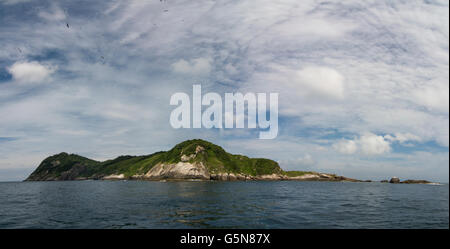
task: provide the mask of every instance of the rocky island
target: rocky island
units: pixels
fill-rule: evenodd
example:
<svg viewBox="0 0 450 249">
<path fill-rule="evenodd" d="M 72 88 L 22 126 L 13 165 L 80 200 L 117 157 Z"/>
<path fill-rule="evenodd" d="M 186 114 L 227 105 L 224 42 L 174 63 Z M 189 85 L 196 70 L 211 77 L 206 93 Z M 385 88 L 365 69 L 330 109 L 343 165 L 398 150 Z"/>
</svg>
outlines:
<svg viewBox="0 0 450 249">
<path fill-rule="evenodd" d="M 38 167 L 25 181 L 85 180 L 91 179 L 98 180 L 117 180 L 121 179 L 138 180 L 215 180 L 223 181 L 246 180 L 292 180 L 315 181 L 343 181 L 360 182 L 358 180 L 332 174 L 304 171 L 285 171 L 281 169 L 277 162 L 269 159 L 259 158 L 250 158 L 246 156 L 230 154 L 221 147 L 212 143 L 198 139 L 182 142 L 168 151 L 163 151 L 141 156 L 120 156 L 114 159 L 101 162 L 77 155 L 63 152 L 49 157 L 42 161 Z"/>
<path fill-rule="evenodd" d="M 401 184 L 435 184 L 435 183 L 425 180 L 412 180 L 410 179 L 402 181 L 397 177 L 394 177 L 389 180 L 383 180 L 380 182 L 385 183 L 386 183 Z"/>
<path fill-rule="evenodd" d="M 204 180 L 230 181 L 259 180 L 287 180 L 310 181 L 336 181 L 359 182 L 373 182 L 369 180 L 364 181 L 333 174 L 308 171 L 285 171 L 273 160 L 262 158 L 250 158 L 246 156 L 230 154 L 221 147 L 210 142 L 198 139 L 184 141 L 178 144 L 170 150 L 157 152 L 149 155 L 137 156 L 120 156 L 112 160 L 98 161 L 77 155 L 63 152 L 46 158 L 25 181 L 55 181 L 78 180 Z M 433 184 L 432 182 L 421 180 L 401 180 L 394 176 L 391 180 L 382 180 L 381 182 L 412 184 Z"/>
</svg>

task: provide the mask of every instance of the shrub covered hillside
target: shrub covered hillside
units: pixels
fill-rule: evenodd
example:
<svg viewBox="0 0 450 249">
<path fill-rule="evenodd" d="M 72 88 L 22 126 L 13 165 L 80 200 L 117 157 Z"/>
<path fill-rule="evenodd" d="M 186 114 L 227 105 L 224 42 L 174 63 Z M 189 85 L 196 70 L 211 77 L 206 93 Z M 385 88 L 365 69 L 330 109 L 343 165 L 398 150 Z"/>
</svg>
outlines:
<svg viewBox="0 0 450 249">
<path fill-rule="evenodd" d="M 195 163 L 204 165 L 210 173 L 231 173 L 248 175 L 253 176 L 273 174 L 285 174 L 276 162 L 272 160 L 261 158 L 251 158 L 241 155 L 235 155 L 228 153 L 221 147 L 212 143 L 198 139 L 181 142 L 167 152 L 158 152 L 153 154 L 142 156 L 120 156 L 114 159 L 101 162 L 93 160 L 74 154 L 62 153 L 46 158 L 38 167 L 26 180 L 63 180 L 86 179 L 98 179 L 110 175 L 122 175 L 126 178 L 139 175 L 144 175 L 157 164 Z"/>
</svg>

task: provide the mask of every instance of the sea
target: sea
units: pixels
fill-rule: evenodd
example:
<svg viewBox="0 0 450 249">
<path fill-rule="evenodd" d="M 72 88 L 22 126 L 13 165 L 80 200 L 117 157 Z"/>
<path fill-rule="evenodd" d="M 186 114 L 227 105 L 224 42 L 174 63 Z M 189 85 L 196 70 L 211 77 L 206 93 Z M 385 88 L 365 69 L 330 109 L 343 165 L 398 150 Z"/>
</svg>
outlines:
<svg viewBox="0 0 450 249">
<path fill-rule="evenodd" d="M 94 228 L 99 229 L 172 228 L 264 228 L 282 229 L 287 228 L 312 229 L 420 229 L 449 228 L 449 185 L 397 184 L 370 182 L 365 183 L 339 182 L 262 181 L 234 182 L 186 181 L 115 181 L 90 180 L 86 181 L 24 182 L 0 182 L 0 229 L 34 228 L 55 229 L 75 229 Z"/>
</svg>

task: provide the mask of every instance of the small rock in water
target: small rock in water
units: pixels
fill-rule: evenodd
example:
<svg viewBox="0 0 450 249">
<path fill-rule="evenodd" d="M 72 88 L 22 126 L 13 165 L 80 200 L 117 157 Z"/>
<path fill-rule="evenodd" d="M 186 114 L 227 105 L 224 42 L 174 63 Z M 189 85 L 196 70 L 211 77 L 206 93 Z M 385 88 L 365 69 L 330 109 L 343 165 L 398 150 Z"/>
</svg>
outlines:
<svg viewBox="0 0 450 249">
<path fill-rule="evenodd" d="M 398 177 L 394 177 L 390 179 L 389 183 L 400 183 L 400 179 Z"/>
</svg>

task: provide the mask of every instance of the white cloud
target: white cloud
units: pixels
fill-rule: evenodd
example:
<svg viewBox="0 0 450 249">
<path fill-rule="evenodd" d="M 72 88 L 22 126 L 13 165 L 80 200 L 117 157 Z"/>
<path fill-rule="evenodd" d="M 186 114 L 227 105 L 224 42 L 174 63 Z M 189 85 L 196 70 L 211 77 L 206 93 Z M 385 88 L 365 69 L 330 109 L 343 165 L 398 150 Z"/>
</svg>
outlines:
<svg viewBox="0 0 450 249">
<path fill-rule="evenodd" d="M 333 145 L 333 148 L 340 153 L 345 154 L 354 154 L 357 150 L 358 148 L 356 142 L 352 140 L 341 140 Z"/>
<path fill-rule="evenodd" d="M 288 19 L 288 20 L 277 25 L 268 33 L 272 35 L 276 33 L 280 36 L 278 37 L 293 39 L 293 40 L 298 39 L 303 41 L 307 40 L 328 39 L 332 39 L 341 38 L 348 33 L 357 28 L 357 23 L 346 20 L 329 18 L 329 17 L 322 15 L 309 15 L 305 15 L 300 17 L 295 17 Z"/>
<path fill-rule="evenodd" d="M 287 170 L 310 170 L 315 166 L 317 162 L 316 162 L 311 154 L 307 153 L 302 156 L 296 158 L 290 159 L 282 159 L 277 161 L 282 169 Z"/>
<path fill-rule="evenodd" d="M 391 142 L 395 142 L 397 141 L 402 144 L 407 142 L 410 141 L 419 142 L 423 140 L 420 137 L 410 133 L 395 133 L 393 136 L 389 135 L 384 136 L 385 140 L 387 140 Z"/>
<path fill-rule="evenodd" d="M 297 79 L 294 79 L 295 83 L 299 83 L 299 91 L 309 91 L 315 95 L 320 95 L 328 97 L 340 99 L 344 97 L 344 78 L 339 72 L 332 68 L 315 66 L 310 66 L 312 67 L 307 67 L 297 72 Z"/>
<path fill-rule="evenodd" d="M 359 152 L 364 155 L 379 155 L 387 153 L 391 151 L 390 142 L 385 137 L 381 136 L 368 132 L 366 132 L 357 138 L 353 140 L 341 140 L 331 146 L 338 152 L 344 154 L 353 154 Z M 389 138 L 393 138 L 390 135 Z"/>
<path fill-rule="evenodd" d="M 211 69 L 211 60 L 208 58 L 196 58 L 189 61 L 187 61 L 183 59 L 181 59 L 171 65 L 174 72 L 179 73 L 185 74 L 200 75 L 206 75 L 210 73 Z"/>
<path fill-rule="evenodd" d="M 306 153 L 308 154 L 306 154 L 302 157 L 297 158 L 296 162 L 297 162 L 298 165 L 306 166 L 310 166 L 314 165 L 315 162 L 313 158 L 310 154 Z"/>
<path fill-rule="evenodd" d="M 64 11 L 55 5 L 52 5 L 49 11 L 40 11 L 38 14 L 38 16 L 49 21 L 60 21 L 66 19 L 66 15 Z"/>
<path fill-rule="evenodd" d="M 385 140 L 383 136 L 379 136 L 372 133 L 364 133 L 360 138 L 358 142 L 360 146 L 361 150 L 362 153 L 366 155 L 378 155 L 390 152 L 391 150 L 390 144 L 389 142 Z"/>
<path fill-rule="evenodd" d="M 21 83 L 37 83 L 41 82 L 49 77 L 49 75 L 55 71 L 54 67 L 43 65 L 35 61 L 30 62 L 15 62 L 12 66 L 7 68 L 8 72 L 12 75 L 13 79 Z"/>
<path fill-rule="evenodd" d="M 304 67 L 300 69 L 290 66 L 275 64 L 268 64 L 269 72 L 256 72 L 249 81 L 245 83 L 241 89 L 245 92 L 251 91 L 255 92 L 263 90 L 269 92 L 278 92 L 280 95 L 280 114 L 292 116 L 302 116 L 310 111 L 323 113 L 325 112 L 329 115 L 343 115 L 338 112 L 332 113 L 334 108 L 340 108 L 344 104 L 345 92 L 345 87 L 344 76 L 337 70 L 329 67 L 313 65 Z M 340 105 L 335 104 L 340 102 Z"/>
<path fill-rule="evenodd" d="M 449 135 L 449 122 L 448 115 L 437 115 L 421 110 L 413 109 L 408 107 L 394 106 L 377 107 L 375 106 L 361 106 L 359 107 L 355 107 L 353 111 L 360 114 L 360 116 L 365 122 L 361 124 L 354 124 L 353 130 L 360 130 L 360 133 L 367 130 L 376 130 L 381 133 L 391 134 L 394 133 L 410 133 L 420 137 L 422 142 L 429 141 L 435 141 L 443 146 L 448 147 Z"/>
<path fill-rule="evenodd" d="M 447 81 L 447 84 L 437 85 L 439 86 L 427 86 L 414 90 L 412 96 L 414 97 L 413 100 L 419 104 L 431 109 L 434 110 L 449 113 L 449 86 Z"/>
</svg>

